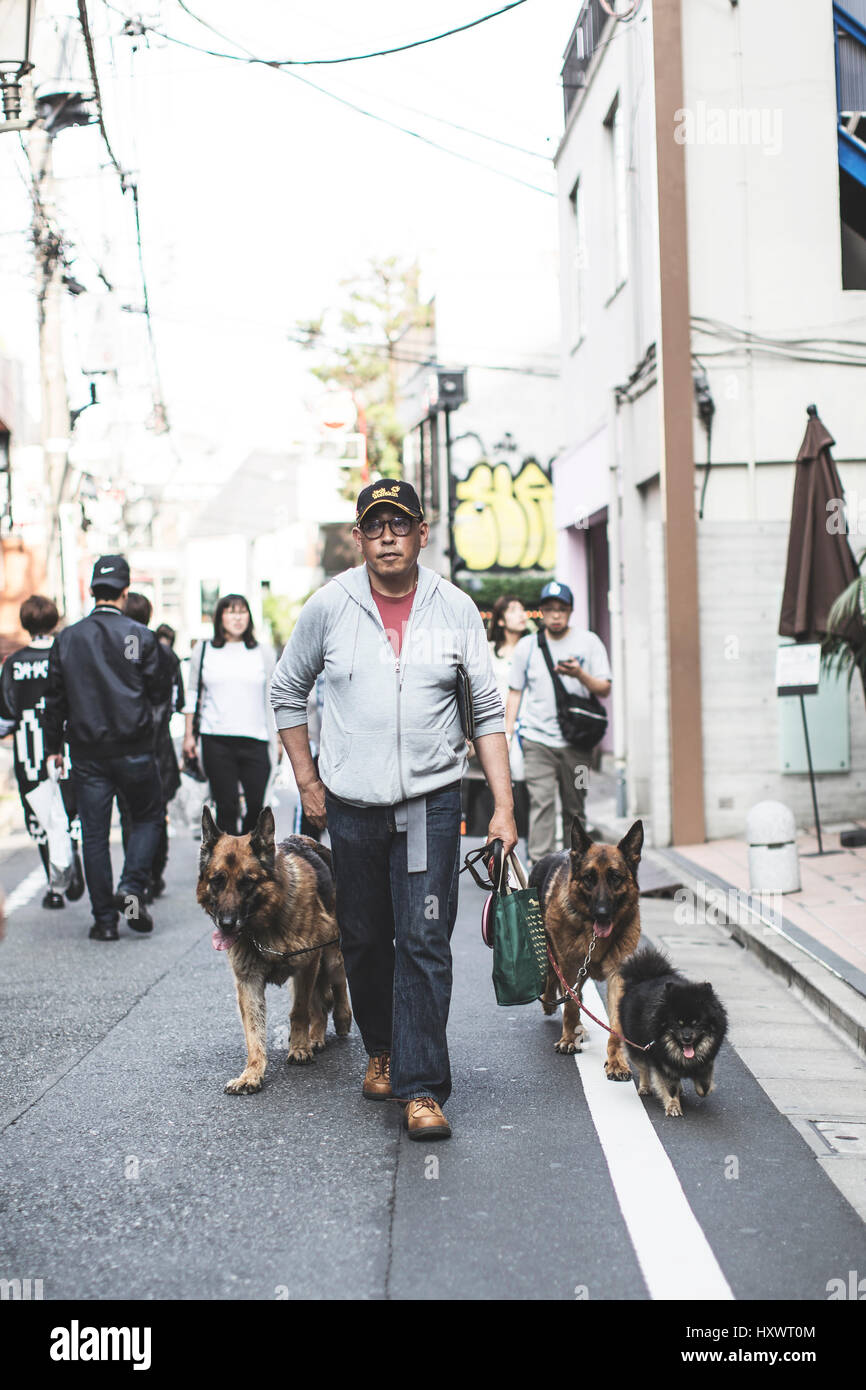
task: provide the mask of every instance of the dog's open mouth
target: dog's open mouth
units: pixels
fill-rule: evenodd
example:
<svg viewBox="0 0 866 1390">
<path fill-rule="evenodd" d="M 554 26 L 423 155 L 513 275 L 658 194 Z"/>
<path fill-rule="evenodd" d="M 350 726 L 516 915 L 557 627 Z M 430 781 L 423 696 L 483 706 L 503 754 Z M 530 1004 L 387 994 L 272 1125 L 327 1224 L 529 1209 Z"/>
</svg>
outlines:
<svg viewBox="0 0 866 1390">
<path fill-rule="evenodd" d="M 594 935 L 600 938 L 607 938 L 610 934 L 614 924 L 611 922 L 604 926 L 597 921 L 593 923 L 593 929 Z"/>
<path fill-rule="evenodd" d="M 220 951 L 226 951 L 234 945 L 238 938 L 238 932 L 225 933 L 218 928 L 212 932 L 212 945 L 215 950 Z"/>
<path fill-rule="evenodd" d="M 693 1046 L 689 1045 L 683 1045 L 682 1049 L 684 1057 L 688 1059 L 693 1059 L 695 1055 L 695 1050 Z"/>
</svg>

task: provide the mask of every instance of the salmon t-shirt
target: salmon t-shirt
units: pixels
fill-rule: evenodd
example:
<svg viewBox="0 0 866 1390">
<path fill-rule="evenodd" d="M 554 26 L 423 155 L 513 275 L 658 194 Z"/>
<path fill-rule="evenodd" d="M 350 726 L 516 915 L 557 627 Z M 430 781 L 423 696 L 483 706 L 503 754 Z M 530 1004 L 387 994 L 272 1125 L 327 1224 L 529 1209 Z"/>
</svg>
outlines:
<svg viewBox="0 0 866 1390">
<path fill-rule="evenodd" d="M 406 625 L 408 621 L 416 591 L 415 589 L 406 595 L 396 598 L 384 595 L 371 587 L 371 592 L 396 658 L 400 656 Z"/>
</svg>

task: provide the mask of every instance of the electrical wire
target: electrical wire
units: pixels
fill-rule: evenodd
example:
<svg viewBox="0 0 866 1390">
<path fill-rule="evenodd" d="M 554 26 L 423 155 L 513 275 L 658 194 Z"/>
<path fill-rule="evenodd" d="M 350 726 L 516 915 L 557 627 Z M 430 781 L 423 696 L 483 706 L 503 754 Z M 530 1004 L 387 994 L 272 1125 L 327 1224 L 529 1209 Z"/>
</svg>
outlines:
<svg viewBox="0 0 866 1390">
<path fill-rule="evenodd" d="M 101 135 L 110 159 L 120 179 L 124 192 L 126 185 L 126 176 L 113 151 L 105 126 L 99 81 L 96 67 L 91 33 L 85 0 L 78 0 L 78 14 L 85 45 L 97 112 L 97 118 Z"/>
<path fill-rule="evenodd" d="M 170 433 L 150 307 L 149 293 L 142 246 L 139 194 L 137 183 L 128 176 L 115 156 L 106 129 L 100 89 L 86 4 L 86 0 L 78 0 L 78 15 L 84 37 L 100 132 L 112 163 L 118 176 L 122 193 L 131 193 L 132 197 L 136 235 L 137 254 L 143 295 L 143 306 L 151 363 L 154 391 L 153 412 L 155 421 L 163 432 Z M 108 283 L 104 276 L 100 273 L 101 278 Z"/>
<path fill-rule="evenodd" d="M 324 95 L 358 113 L 416 139 L 433 148 L 492 173 L 500 177 L 547 196 L 555 198 L 556 193 L 473 157 L 445 146 L 418 132 L 392 121 L 326 89 L 297 73 L 280 69 L 288 76 L 310 87 Z"/>
<path fill-rule="evenodd" d="M 437 367 L 436 359 L 424 354 L 419 355 L 391 352 L 383 344 L 356 342 L 349 346 L 380 354 L 390 360 L 413 365 Z M 549 370 L 500 364 L 465 362 L 465 367 L 480 370 L 497 371 L 557 380 L 560 374 L 558 370 Z M 309 350 L 321 349 L 325 351 L 336 352 L 340 351 L 343 345 L 317 338 L 311 339 L 286 334 L 288 341 Z"/>
<path fill-rule="evenodd" d="M 495 137 L 419 108 L 397 101 L 391 97 L 386 98 L 390 104 L 413 113 L 471 136 L 542 161 L 550 165 L 553 159 L 550 155 Z M 365 89 L 354 87 L 350 89 L 365 95 L 371 95 Z"/>
<path fill-rule="evenodd" d="M 238 55 L 218 53 L 200 46 L 191 44 L 153 26 L 144 25 L 144 31 L 153 33 L 167 41 L 199 53 L 220 59 L 225 58 L 259 63 L 298 81 L 354 112 L 411 137 L 432 148 L 492 173 L 548 197 L 556 197 L 556 193 L 474 157 L 453 149 L 419 132 L 372 111 L 322 86 L 281 64 L 257 57 L 244 48 L 247 58 L 243 59 Z M 102 0 L 106 7 L 129 23 L 131 17 L 106 0 Z"/>
<path fill-rule="evenodd" d="M 820 347 L 829 346 L 843 349 L 850 347 L 866 350 L 866 340 L 831 338 L 827 337 L 799 338 L 790 339 L 758 334 L 746 329 L 742 329 L 719 320 L 698 316 L 692 316 L 692 324 L 699 332 L 718 337 L 727 337 L 738 342 L 752 341 L 779 347 L 806 347 L 813 344 Z"/>
<path fill-rule="evenodd" d="M 511 2 L 498 10 L 465 24 L 424 39 L 414 41 L 386 49 L 336 58 L 267 60 L 259 58 L 248 58 L 249 61 L 262 62 L 274 67 L 332 65 L 363 61 L 406 51 L 434 43 L 483 24 L 523 4 L 527 0 L 511 0 Z M 180 7 L 188 16 L 219 37 L 239 48 L 244 46 L 223 33 L 191 11 L 184 0 L 176 0 Z M 212 52 L 212 55 L 241 61 L 238 55 Z"/>
</svg>

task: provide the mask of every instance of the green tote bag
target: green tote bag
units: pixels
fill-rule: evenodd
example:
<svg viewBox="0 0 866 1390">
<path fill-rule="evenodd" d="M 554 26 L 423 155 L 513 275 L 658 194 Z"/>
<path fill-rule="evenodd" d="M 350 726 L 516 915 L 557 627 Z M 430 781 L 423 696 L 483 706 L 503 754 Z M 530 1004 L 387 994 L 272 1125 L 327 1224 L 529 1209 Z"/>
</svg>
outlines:
<svg viewBox="0 0 866 1390">
<path fill-rule="evenodd" d="M 503 858 L 500 843 L 498 854 L 494 855 L 493 881 L 495 886 L 489 909 L 492 924 L 493 950 L 493 981 L 498 1005 L 505 1006 L 528 1004 L 537 1000 L 544 990 L 547 974 L 546 938 L 537 889 L 527 887 L 526 873 L 515 854 L 509 855 L 507 861 Z M 513 888 L 509 882 L 509 866 L 518 886 Z"/>
</svg>

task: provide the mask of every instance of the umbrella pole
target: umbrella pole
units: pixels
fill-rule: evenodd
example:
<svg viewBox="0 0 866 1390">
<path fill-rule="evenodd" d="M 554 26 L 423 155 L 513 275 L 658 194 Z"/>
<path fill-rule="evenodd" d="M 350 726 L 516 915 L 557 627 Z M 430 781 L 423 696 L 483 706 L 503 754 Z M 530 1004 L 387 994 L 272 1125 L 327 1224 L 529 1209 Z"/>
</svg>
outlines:
<svg viewBox="0 0 866 1390">
<path fill-rule="evenodd" d="M 803 694 L 799 695 L 810 783 L 818 845 L 818 854 L 823 856 L 823 848 L 812 760 Z"/>
</svg>

